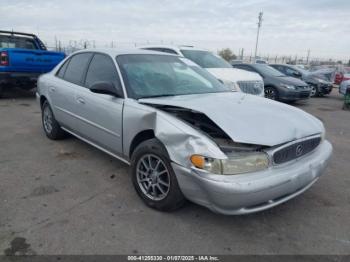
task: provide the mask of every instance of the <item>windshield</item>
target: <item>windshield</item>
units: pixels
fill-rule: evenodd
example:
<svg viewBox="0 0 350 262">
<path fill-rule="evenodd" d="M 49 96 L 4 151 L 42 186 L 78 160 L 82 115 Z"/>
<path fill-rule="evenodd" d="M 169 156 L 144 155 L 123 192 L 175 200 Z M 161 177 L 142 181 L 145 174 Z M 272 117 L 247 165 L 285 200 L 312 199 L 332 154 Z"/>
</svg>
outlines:
<svg viewBox="0 0 350 262">
<path fill-rule="evenodd" d="M 209 51 L 193 50 L 181 50 L 183 56 L 191 60 L 203 68 L 232 68 L 232 66 L 222 58 L 216 56 L 210 52 Z"/>
<path fill-rule="evenodd" d="M 196 94 L 226 92 L 231 92 L 231 91 L 203 69 L 197 66 L 192 66 L 187 63 L 185 59 L 174 56 L 162 55 L 154 55 L 135 54 L 131 55 L 121 55 L 116 58 L 121 71 L 126 88 L 129 97 L 137 99 L 142 98 L 164 96 L 170 96 Z"/>
<path fill-rule="evenodd" d="M 253 64 L 253 66 L 259 73 L 265 77 L 266 76 L 281 77 L 286 76 L 286 75 L 277 70 L 270 66 L 263 64 Z"/>
<path fill-rule="evenodd" d="M 307 75 L 311 73 L 305 69 L 302 68 L 298 66 L 292 66 L 294 69 L 303 75 Z"/>
</svg>

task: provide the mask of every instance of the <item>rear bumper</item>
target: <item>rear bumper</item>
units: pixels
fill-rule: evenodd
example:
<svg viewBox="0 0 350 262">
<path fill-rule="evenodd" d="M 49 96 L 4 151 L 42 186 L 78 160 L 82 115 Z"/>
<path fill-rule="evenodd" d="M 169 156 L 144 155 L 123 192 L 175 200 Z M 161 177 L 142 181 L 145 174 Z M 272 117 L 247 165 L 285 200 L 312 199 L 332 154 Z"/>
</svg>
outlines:
<svg viewBox="0 0 350 262">
<path fill-rule="evenodd" d="M 14 84 L 18 85 L 29 84 L 35 84 L 37 80 L 40 75 L 40 73 L 26 72 L 0 72 L 0 83 L 3 84 Z"/>
<path fill-rule="evenodd" d="M 188 169 L 176 164 L 172 164 L 174 170 L 181 189 L 184 195 L 190 200 L 198 204 L 205 206 L 215 212 L 230 215 L 236 215 L 252 213 L 264 210 L 273 207 L 289 200 L 297 196 L 305 191 L 315 183 L 321 175 L 326 167 L 332 153 L 332 146 L 328 141 L 324 141 L 315 151 L 299 160 L 277 166 L 273 166 L 266 170 L 249 174 L 225 176 L 226 175 L 215 175 L 202 172 L 195 169 Z"/>
</svg>

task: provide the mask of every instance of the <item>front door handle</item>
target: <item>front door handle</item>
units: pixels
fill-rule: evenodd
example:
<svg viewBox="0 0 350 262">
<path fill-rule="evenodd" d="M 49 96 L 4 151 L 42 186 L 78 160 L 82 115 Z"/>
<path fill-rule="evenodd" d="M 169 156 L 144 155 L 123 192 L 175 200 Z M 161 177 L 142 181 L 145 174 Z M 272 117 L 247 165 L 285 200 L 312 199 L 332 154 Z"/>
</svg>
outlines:
<svg viewBox="0 0 350 262">
<path fill-rule="evenodd" d="M 77 98 L 77 102 L 81 104 L 85 104 L 85 100 L 82 98 Z"/>
</svg>

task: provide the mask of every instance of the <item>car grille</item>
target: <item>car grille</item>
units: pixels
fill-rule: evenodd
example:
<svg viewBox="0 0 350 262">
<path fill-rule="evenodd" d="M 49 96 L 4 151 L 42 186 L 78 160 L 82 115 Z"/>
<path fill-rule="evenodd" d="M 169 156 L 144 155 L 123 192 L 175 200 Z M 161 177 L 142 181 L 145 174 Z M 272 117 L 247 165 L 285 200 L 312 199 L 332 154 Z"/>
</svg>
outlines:
<svg viewBox="0 0 350 262">
<path fill-rule="evenodd" d="M 303 91 L 301 92 L 300 93 L 300 98 L 308 98 L 310 96 L 310 92 L 308 91 Z"/>
<path fill-rule="evenodd" d="M 311 87 L 307 86 L 297 86 L 298 91 L 299 90 L 303 90 L 308 89 Z"/>
<path fill-rule="evenodd" d="M 263 91 L 263 86 L 264 86 L 263 82 L 259 81 L 238 81 L 239 88 L 240 88 L 242 92 L 250 94 L 257 95 L 261 94 Z"/>
<path fill-rule="evenodd" d="M 277 151 L 273 154 L 273 160 L 275 164 L 281 164 L 298 158 L 312 151 L 319 145 L 321 141 L 321 137 L 315 137 L 307 140 L 302 141 L 294 143 Z"/>
</svg>

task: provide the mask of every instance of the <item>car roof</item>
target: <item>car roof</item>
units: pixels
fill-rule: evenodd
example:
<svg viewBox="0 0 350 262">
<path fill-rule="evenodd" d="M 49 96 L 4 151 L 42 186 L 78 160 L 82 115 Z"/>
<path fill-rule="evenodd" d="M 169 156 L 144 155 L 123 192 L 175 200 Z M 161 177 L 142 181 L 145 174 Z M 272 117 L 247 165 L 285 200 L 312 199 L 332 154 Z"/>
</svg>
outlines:
<svg viewBox="0 0 350 262">
<path fill-rule="evenodd" d="M 275 64 L 268 64 L 270 65 L 274 66 L 272 65 L 284 66 L 291 67 L 295 67 L 295 65 L 285 64 L 279 64 L 273 63 Z"/>
<path fill-rule="evenodd" d="M 138 47 L 139 48 L 143 49 L 144 48 L 163 48 L 172 49 L 177 51 L 182 50 L 193 50 L 204 51 L 208 51 L 208 50 L 201 48 L 196 47 L 191 45 L 165 45 L 161 44 L 157 45 L 156 44 L 154 45 L 146 45 Z"/>
<path fill-rule="evenodd" d="M 146 54 L 163 55 L 176 56 L 178 55 L 161 52 L 149 50 L 139 49 L 124 49 L 106 48 L 93 48 L 89 49 L 86 49 L 75 52 L 73 54 L 89 52 L 95 52 L 104 53 L 109 55 L 113 57 L 121 55 L 138 54 Z"/>
</svg>

